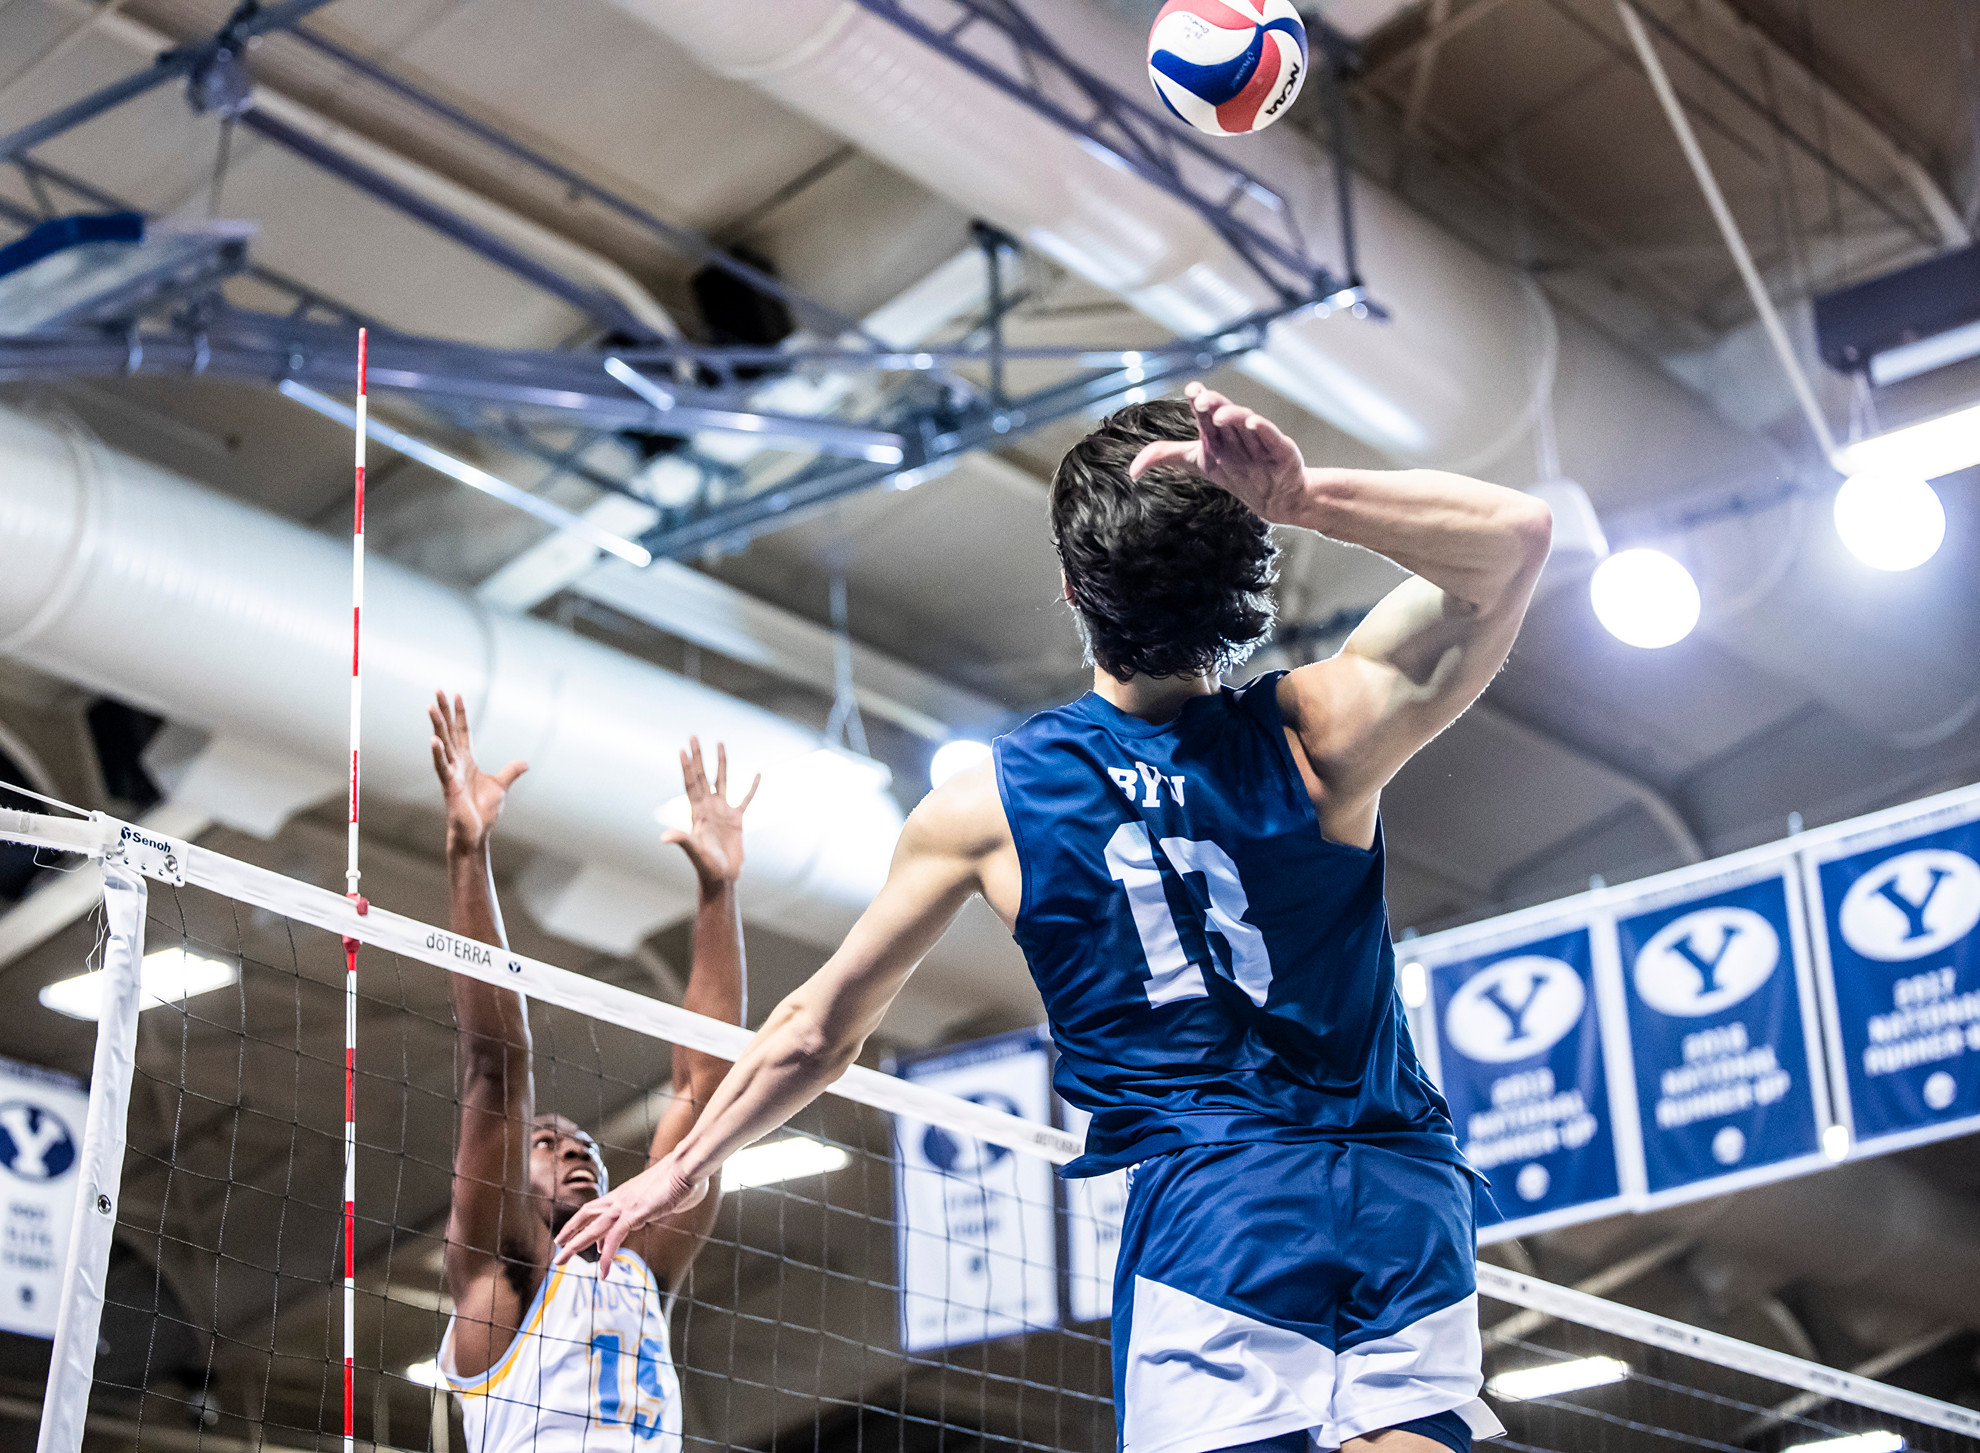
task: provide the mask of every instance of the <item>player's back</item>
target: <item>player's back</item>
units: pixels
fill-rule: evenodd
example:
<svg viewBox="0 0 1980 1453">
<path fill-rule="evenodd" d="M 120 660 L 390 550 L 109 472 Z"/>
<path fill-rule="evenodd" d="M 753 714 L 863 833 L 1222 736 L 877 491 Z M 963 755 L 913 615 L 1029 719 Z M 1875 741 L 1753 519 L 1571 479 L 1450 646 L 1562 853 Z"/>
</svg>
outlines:
<svg viewBox="0 0 1980 1453">
<path fill-rule="evenodd" d="M 1401 1016 L 1384 901 L 1381 837 L 1368 851 L 1326 840 L 1283 729 L 1275 674 L 1189 702 L 1175 720 L 1157 726 L 1123 712 L 1095 694 L 1036 716 L 995 744 L 998 783 L 1024 874 L 1015 932 L 1043 996 L 1059 1054 L 1059 1093 L 1094 1116 L 1077 1174 L 1100 1173 L 1191 1144 L 1367 1138 L 1461 1164 L 1445 1106 L 1420 1069 Z"/>
</svg>

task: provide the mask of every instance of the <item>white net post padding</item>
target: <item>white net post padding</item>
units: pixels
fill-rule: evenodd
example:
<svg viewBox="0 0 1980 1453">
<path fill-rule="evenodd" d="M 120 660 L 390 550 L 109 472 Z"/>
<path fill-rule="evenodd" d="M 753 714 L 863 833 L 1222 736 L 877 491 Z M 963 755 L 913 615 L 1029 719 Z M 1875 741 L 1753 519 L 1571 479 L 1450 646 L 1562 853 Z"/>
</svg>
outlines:
<svg viewBox="0 0 1980 1453">
<path fill-rule="evenodd" d="M 83 1439 L 105 1297 L 105 1278 L 116 1228 L 130 1091 L 134 1071 L 147 898 L 145 878 L 120 862 L 103 863 L 102 1005 L 94 1052 L 87 1117 L 78 1159 L 78 1189 L 62 1282 L 57 1322 L 36 1453 L 79 1453 Z"/>
<path fill-rule="evenodd" d="M 335 1447 L 341 1428 L 342 935 L 367 943 L 357 1207 L 357 1447 L 460 1453 L 458 1410 L 424 1388 L 450 1307 L 442 1268 L 459 1084 L 444 969 L 526 992 L 535 1029 L 537 1106 L 569 1114 L 596 1134 L 617 1174 L 636 1165 L 669 1098 L 666 1044 L 736 1055 L 749 1036 L 604 978 L 576 974 L 375 908 L 361 917 L 342 896 L 211 850 L 137 834 L 108 819 L 82 823 L 0 811 L 0 837 L 112 858 L 111 935 L 128 944 L 132 1020 L 141 937 L 123 919 L 144 914 L 138 871 L 153 878 L 150 941 L 234 965 L 239 983 L 175 1005 L 147 1008 L 122 1072 L 132 1089 L 122 1194 L 114 1196 L 122 1271 L 96 1272 L 107 1305 L 90 1427 L 129 1446 L 274 1452 Z M 671 1321 L 690 1453 L 938 1453 L 1107 1453 L 1116 1446 L 1103 1289 L 1072 1238 L 1097 1236 L 1098 1199 L 1069 1197 L 988 1148 L 1060 1164 L 1077 1152 L 1079 1136 L 910 1080 L 856 1068 L 772 1141 L 803 1138 L 812 1171 L 750 1179 L 769 1161 L 732 1161 L 733 1184 Z M 1509 1427 L 1508 1453 L 1777 1453 L 1852 1436 L 1933 1453 L 1980 1453 L 1980 1414 L 1486 1264 L 1479 1267 L 1489 1397 Z M 933 1339 L 903 1335 L 907 1309 L 933 1290 L 957 1300 Z M 1620 1369 L 1609 1382 L 1520 1389 L 1518 1374 L 1599 1364 Z M 75 1453 L 88 1399 L 91 1352 L 81 1351 L 81 1379 L 62 1400 L 71 1440 L 42 1450 Z M 937 1281 L 910 1285 L 904 1249 L 911 1234 L 941 1239 Z M 995 1317 L 974 1275 L 982 1262 L 1022 1290 L 1025 1306 Z M 1012 1205 L 1024 1239 L 996 1244 L 979 1223 L 994 1190 Z M 953 1178 L 922 1201 L 929 1215 L 910 1227 L 899 1198 L 909 1175 Z M 625 1397 L 600 1402 L 599 1418 L 627 1420 L 642 1388 L 615 1347 Z M 1048 1262 L 1060 1292 L 1056 1316 L 1038 1276 Z M 922 1147 L 916 1169 L 900 1147 L 904 1136 Z"/>
</svg>

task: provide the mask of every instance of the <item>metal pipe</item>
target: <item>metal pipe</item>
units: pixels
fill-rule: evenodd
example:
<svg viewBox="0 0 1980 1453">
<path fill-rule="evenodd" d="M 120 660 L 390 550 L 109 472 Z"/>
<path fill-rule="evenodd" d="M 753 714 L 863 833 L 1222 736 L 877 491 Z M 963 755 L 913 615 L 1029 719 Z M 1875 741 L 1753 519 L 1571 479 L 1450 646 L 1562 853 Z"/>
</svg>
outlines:
<svg viewBox="0 0 1980 1453">
<path fill-rule="evenodd" d="M 1769 339 L 1825 458 L 1842 473 L 1836 440 L 1778 314 L 1680 101 L 1631 0 L 1615 0 L 1615 7 L 1736 264 Z"/>
</svg>

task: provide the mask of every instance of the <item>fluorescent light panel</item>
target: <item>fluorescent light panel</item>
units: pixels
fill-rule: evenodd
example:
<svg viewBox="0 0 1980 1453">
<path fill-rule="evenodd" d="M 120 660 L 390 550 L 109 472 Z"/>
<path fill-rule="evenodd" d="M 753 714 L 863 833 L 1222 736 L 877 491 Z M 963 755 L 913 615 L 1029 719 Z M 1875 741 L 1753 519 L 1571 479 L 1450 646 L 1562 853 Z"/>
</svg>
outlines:
<svg viewBox="0 0 1980 1453">
<path fill-rule="evenodd" d="M 181 1003 L 197 995 L 228 987 L 238 982 L 239 972 L 235 964 L 175 947 L 146 954 L 140 969 L 140 1010 Z M 39 999 L 44 1006 L 72 1018 L 93 1021 L 100 1019 L 103 999 L 104 976 L 100 969 L 53 983 L 40 990 Z"/>
<path fill-rule="evenodd" d="M 1899 475 L 1929 480 L 1980 465 L 1980 405 L 1974 405 L 1939 417 L 1897 429 L 1848 445 L 1840 453 L 1849 474 Z"/>
<path fill-rule="evenodd" d="M 721 1188 L 724 1192 L 770 1185 L 836 1171 L 850 1164 L 850 1157 L 844 1150 L 801 1135 L 792 1135 L 744 1149 L 729 1157 L 722 1170 Z"/>
<path fill-rule="evenodd" d="M 1980 355 L 1980 320 L 1925 338 L 1919 339 L 1874 355 L 1870 360 L 1868 370 L 1871 383 L 1879 387 L 1903 380 Z"/>
<path fill-rule="evenodd" d="M 1503 1400 L 1518 1401 L 1549 1397 L 1611 1384 L 1624 1380 L 1630 1374 L 1628 1365 L 1616 1358 L 1597 1356 L 1564 1361 L 1505 1372 L 1489 1380 L 1486 1391 Z"/>
<path fill-rule="evenodd" d="M 1873 1431 L 1831 1439 L 1788 1445 L 1785 1453 L 1813 1453 L 1817 1449 L 1823 1453 L 1899 1453 L 1905 1446 L 1905 1440 L 1897 1433 L 1881 1430 Z"/>
<path fill-rule="evenodd" d="M 642 568 L 650 564 L 653 556 L 644 547 L 604 530 L 581 517 L 423 441 L 395 429 L 368 415 L 366 436 L 451 478 L 523 511 L 549 525 Z M 355 427 L 355 410 L 292 380 L 283 380 L 278 388 L 285 396 L 347 427 Z"/>
</svg>

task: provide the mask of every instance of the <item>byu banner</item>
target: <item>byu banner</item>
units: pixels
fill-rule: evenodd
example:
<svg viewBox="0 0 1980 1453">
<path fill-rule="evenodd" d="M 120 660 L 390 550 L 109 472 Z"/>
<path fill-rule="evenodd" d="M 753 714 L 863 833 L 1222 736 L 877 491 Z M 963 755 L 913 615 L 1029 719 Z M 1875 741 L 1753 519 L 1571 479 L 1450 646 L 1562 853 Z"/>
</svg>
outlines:
<svg viewBox="0 0 1980 1453">
<path fill-rule="evenodd" d="M 1629 1029 L 1625 1053 L 1631 1058 L 1648 1193 L 1652 1204 L 1713 1194 L 1819 1166 L 1828 1106 L 1815 1017 L 1815 997 L 1795 864 L 1774 852 L 1769 860 L 1725 863 L 1659 878 L 1618 907 L 1616 930 Z"/>
<path fill-rule="evenodd" d="M 1053 1167 L 1043 1159 L 963 1137 L 905 1117 L 896 1117 L 903 1348 L 912 1351 L 975 1342 L 1057 1324 L 1056 1223 Z M 903 1077 L 1028 1120 L 1050 1122 L 1049 1042 L 1042 1032 L 1028 1030 L 900 1065 Z"/>
<path fill-rule="evenodd" d="M 1496 1210 L 1481 1205 L 1481 1240 L 1501 1240 L 1619 1203 L 1636 1185 L 1634 1168 L 1620 1153 L 1597 991 L 1595 920 L 1585 913 L 1549 920 L 1524 913 L 1500 924 L 1490 939 L 1458 933 L 1399 946 L 1399 954 L 1428 968 L 1431 1031 L 1423 1050 L 1451 1107 L 1458 1139 L 1471 1164 L 1489 1179 Z"/>
<path fill-rule="evenodd" d="M 1966 802 L 1932 812 L 1882 815 L 1897 820 L 1826 833 L 1803 856 L 1814 914 L 1817 966 L 1823 971 L 1824 1013 L 1830 1030 L 1839 1115 L 1863 1149 L 1888 1149 L 1980 1129 L 1980 803 Z"/>
<path fill-rule="evenodd" d="M 0 1262 L 0 1330 L 47 1338 L 54 1335 L 64 1258 L 70 1235 L 78 1177 L 76 1167 L 88 1102 L 87 1092 L 70 1076 L 0 1058 Z"/>
<path fill-rule="evenodd" d="M 1067 1319 L 1073 1322 L 1092 1322 L 1111 1316 L 1112 1294 L 1127 1196 L 1127 1171 L 1117 1171 L 1102 1176 L 1063 1180 L 1067 1210 L 1068 1286 Z M 1086 1111 L 1061 1102 L 1065 1128 L 1083 1137 L 1091 1117 Z"/>
</svg>

